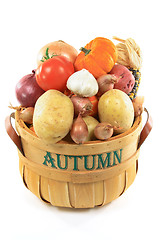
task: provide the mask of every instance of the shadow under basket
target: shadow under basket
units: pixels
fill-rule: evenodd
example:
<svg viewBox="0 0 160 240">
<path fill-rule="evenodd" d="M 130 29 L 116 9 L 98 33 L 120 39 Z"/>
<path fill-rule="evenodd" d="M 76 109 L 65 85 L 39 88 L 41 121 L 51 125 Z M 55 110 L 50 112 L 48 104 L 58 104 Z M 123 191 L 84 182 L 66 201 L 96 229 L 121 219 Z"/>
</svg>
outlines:
<svg viewBox="0 0 160 240">
<path fill-rule="evenodd" d="M 26 187 L 34 194 L 43 201 L 50 203 L 54 206 L 73 208 L 92 208 L 96 206 L 102 206 L 112 201 L 122 195 L 125 191 L 133 182 L 137 173 L 138 167 L 138 160 L 140 147 L 152 128 L 152 122 L 147 110 L 145 109 L 148 115 L 146 123 L 142 131 L 142 116 L 136 118 L 132 127 L 124 133 L 113 137 L 106 141 L 93 141 L 80 145 L 64 141 L 54 144 L 47 144 L 38 138 L 24 123 L 19 117 L 19 111 L 17 111 L 6 118 L 6 128 L 7 132 L 15 144 L 17 145 L 19 158 L 19 167 L 21 176 Z M 11 117 L 15 116 L 15 124 L 19 137 L 11 124 Z"/>
</svg>

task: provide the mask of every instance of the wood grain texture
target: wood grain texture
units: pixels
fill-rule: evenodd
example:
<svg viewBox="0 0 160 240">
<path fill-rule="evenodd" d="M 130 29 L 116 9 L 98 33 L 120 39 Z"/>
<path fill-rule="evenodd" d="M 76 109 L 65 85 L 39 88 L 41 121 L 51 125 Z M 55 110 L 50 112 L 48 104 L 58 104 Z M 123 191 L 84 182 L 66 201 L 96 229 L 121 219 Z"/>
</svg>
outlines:
<svg viewBox="0 0 160 240">
<path fill-rule="evenodd" d="M 48 145 L 35 136 L 18 117 L 16 113 L 16 127 L 21 137 L 24 154 L 18 150 L 19 160 L 19 170 L 24 183 L 30 191 L 43 201 L 48 202 L 54 206 L 73 208 L 93 208 L 97 206 L 102 206 L 112 201 L 120 196 L 133 182 L 137 172 L 137 163 L 139 155 L 139 148 L 137 151 L 138 142 L 142 126 L 142 118 L 137 118 L 132 128 L 125 133 L 114 137 L 110 140 L 101 142 L 102 141 L 89 142 L 83 145 L 69 144 L 63 141 L 57 144 Z"/>
</svg>

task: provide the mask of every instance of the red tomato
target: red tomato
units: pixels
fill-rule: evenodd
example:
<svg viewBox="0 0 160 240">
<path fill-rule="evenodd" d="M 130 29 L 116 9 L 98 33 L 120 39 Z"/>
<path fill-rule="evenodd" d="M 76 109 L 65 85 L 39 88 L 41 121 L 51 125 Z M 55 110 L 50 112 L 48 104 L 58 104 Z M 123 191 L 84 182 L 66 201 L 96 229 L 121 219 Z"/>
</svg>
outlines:
<svg viewBox="0 0 160 240">
<path fill-rule="evenodd" d="M 63 93 L 67 96 L 69 96 L 73 93 L 67 88 L 66 88 Z"/>
<path fill-rule="evenodd" d="M 91 96 L 93 97 L 88 97 L 88 98 L 91 102 L 93 106 L 92 108 L 92 112 L 88 115 L 95 117 L 97 116 L 98 112 L 98 98 L 95 96 Z"/>
<path fill-rule="evenodd" d="M 66 87 L 66 83 L 70 75 L 72 75 L 74 72 L 74 68 L 73 63 L 69 61 L 66 57 L 62 56 L 54 56 L 54 57 L 47 60 L 39 65 L 36 71 L 36 80 L 38 84 L 42 89 L 46 91 L 50 89 L 54 89 L 58 90 L 62 92 L 64 91 Z"/>
</svg>

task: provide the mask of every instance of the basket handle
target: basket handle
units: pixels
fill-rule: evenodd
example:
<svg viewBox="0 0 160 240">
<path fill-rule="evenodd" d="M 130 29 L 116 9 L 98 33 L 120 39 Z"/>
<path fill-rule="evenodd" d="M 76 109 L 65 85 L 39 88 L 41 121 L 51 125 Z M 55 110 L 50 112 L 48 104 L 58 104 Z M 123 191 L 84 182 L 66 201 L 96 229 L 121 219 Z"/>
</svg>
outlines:
<svg viewBox="0 0 160 240">
<path fill-rule="evenodd" d="M 22 154 L 24 155 L 23 149 L 21 141 L 20 136 L 18 136 L 18 135 L 13 127 L 11 122 L 11 118 L 15 119 L 15 113 L 11 113 L 10 115 L 6 117 L 5 122 L 5 127 L 8 134 L 11 139 L 15 144 Z"/>
<path fill-rule="evenodd" d="M 149 134 L 152 128 L 153 124 L 152 118 L 149 113 L 147 109 L 145 107 L 144 110 L 147 114 L 147 119 L 145 124 L 141 132 L 139 141 L 138 145 L 138 149 L 139 149 Z"/>
</svg>

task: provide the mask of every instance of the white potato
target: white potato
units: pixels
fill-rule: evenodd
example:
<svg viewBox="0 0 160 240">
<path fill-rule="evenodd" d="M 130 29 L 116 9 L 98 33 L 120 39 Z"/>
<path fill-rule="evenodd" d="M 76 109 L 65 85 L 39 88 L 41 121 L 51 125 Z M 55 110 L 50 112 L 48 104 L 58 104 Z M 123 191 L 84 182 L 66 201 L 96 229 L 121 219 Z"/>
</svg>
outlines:
<svg viewBox="0 0 160 240">
<path fill-rule="evenodd" d="M 127 94 L 120 90 L 116 89 L 113 89 L 108 91 L 101 96 L 99 100 L 98 107 L 98 111 L 100 122 L 105 122 L 109 123 L 113 126 L 115 126 L 119 128 L 119 129 L 114 132 L 119 133 L 121 133 L 127 131 L 132 126 L 134 119 L 134 110 L 132 102 Z"/>
<path fill-rule="evenodd" d="M 73 123 L 74 109 L 72 102 L 69 97 L 60 92 L 56 90 L 49 90 L 40 96 L 35 105 L 34 113 L 33 118 L 33 123 L 34 129 L 38 137 L 45 141 L 49 142 L 50 143 L 55 143 L 59 141 L 67 135 Z"/>
</svg>

